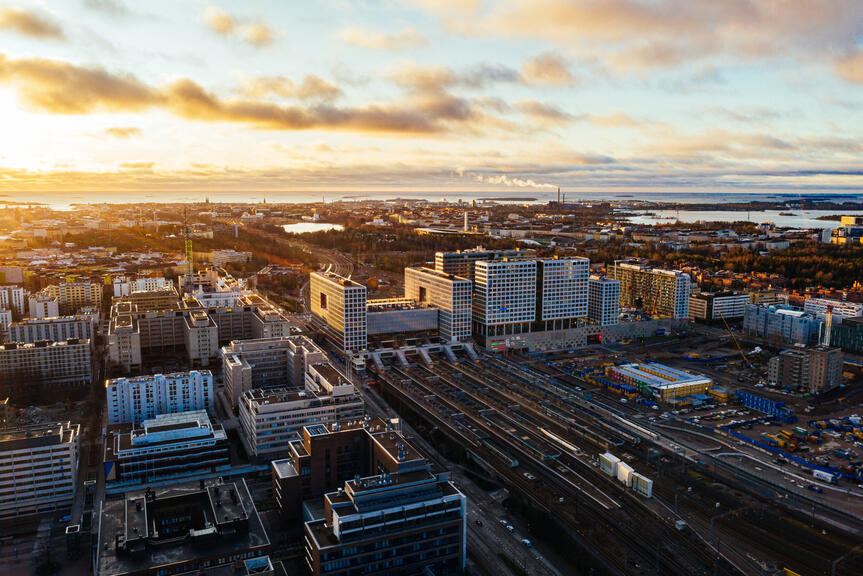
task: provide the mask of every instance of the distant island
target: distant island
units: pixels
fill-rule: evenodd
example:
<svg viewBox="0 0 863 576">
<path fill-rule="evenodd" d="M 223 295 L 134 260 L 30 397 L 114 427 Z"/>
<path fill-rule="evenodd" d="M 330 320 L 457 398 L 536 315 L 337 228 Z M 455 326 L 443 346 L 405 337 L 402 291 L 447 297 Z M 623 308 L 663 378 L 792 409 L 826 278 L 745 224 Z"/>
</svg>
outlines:
<svg viewBox="0 0 863 576">
<path fill-rule="evenodd" d="M 832 214 L 830 215 L 824 215 L 816 217 L 817 220 L 826 221 L 833 221 L 840 222 L 842 216 L 840 215 Z"/>
</svg>

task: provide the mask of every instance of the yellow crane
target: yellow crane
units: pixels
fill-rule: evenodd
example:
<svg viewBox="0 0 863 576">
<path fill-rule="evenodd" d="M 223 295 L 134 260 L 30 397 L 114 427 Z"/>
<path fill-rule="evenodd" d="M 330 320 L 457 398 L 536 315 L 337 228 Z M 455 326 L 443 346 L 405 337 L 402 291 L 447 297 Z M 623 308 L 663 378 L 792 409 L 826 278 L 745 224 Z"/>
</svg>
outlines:
<svg viewBox="0 0 863 576">
<path fill-rule="evenodd" d="M 727 321 L 724 317 L 721 312 L 717 310 L 717 314 L 719 315 L 723 322 L 727 331 L 731 337 L 739 352 L 744 362 L 744 365 L 751 368 L 752 366 L 748 360 L 740 344 L 736 338 Z"/>
</svg>

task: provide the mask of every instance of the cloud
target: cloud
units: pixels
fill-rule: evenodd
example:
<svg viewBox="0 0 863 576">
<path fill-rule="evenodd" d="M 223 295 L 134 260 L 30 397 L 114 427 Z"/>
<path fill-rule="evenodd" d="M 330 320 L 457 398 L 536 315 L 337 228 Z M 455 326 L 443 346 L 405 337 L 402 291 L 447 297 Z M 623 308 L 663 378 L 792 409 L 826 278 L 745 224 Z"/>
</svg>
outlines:
<svg viewBox="0 0 863 576">
<path fill-rule="evenodd" d="M 120 0 L 84 0 L 84 5 L 88 8 L 114 16 L 124 16 L 129 14 L 129 8 Z"/>
<path fill-rule="evenodd" d="M 38 14 L 24 10 L 20 10 L 7 7 L 0 7 L 0 30 L 6 30 L 14 32 L 21 35 L 39 39 L 64 39 L 65 37 L 63 30 L 58 24 L 47 18 Z"/>
<path fill-rule="evenodd" d="M 206 25 L 214 32 L 227 37 L 231 35 L 237 27 L 237 23 L 236 19 L 223 9 L 219 7 L 210 5 L 206 7 L 203 14 L 203 18 Z"/>
<path fill-rule="evenodd" d="M 417 83 L 416 77 L 407 83 L 407 94 L 401 100 L 371 103 L 361 106 L 339 107 L 323 102 L 307 105 L 281 105 L 252 98 L 224 99 L 207 91 L 191 79 L 183 78 L 161 88 L 151 87 L 131 75 L 112 73 L 97 67 L 82 67 L 63 62 L 38 59 L 11 60 L 0 54 L 0 83 L 16 87 L 22 102 L 31 109 L 60 114 L 82 114 L 99 111 L 139 111 L 151 108 L 162 108 L 188 120 L 244 124 L 256 128 L 280 130 L 335 130 L 399 134 L 414 133 L 446 133 L 461 129 L 474 133 L 488 129 L 507 129 L 505 121 L 490 117 L 469 101 L 451 94 L 442 88 L 448 81 L 436 73 L 428 74 Z M 292 96 L 310 98 L 336 94 L 337 88 L 316 77 L 308 77 L 297 87 L 277 80 L 263 87 L 271 91 L 290 89 Z"/>
<path fill-rule="evenodd" d="M 714 2 L 693 2 L 689 0 L 514 0 L 497 3 L 472 2 L 471 7 L 460 10 L 456 2 L 445 2 L 443 6 L 430 6 L 434 2 L 415 0 L 417 4 L 440 17 L 443 24 L 450 32 L 471 36 L 523 38 L 550 43 L 573 58 L 594 59 L 615 70 L 645 73 L 656 69 L 677 67 L 690 62 L 725 62 L 730 57 L 743 61 L 776 56 L 799 59 L 829 58 L 838 51 L 853 49 L 863 20 L 858 0 L 799 0 L 776 2 L 737 0 Z"/>
<path fill-rule="evenodd" d="M 139 136 L 141 132 L 140 128 L 134 127 L 112 127 L 105 130 L 104 133 L 106 135 L 114 138 L 123 139 L 130 138 L 135 136 Z"/>
<path fill-rule="evenodd" d="M 458 87 L 474 89 L 481 89 L 497 83 L 514 83 L 519 81 L 519 74 L 514 70 L 505 66 L 486 64 L 480 64 L 467 69 L 461 72 L 457 72 L 448 67 L 432 65 L 419 65 L 413 62 L 406 62 L 401 64 L 387 74 L 387 78 L 400 87 L 415 91 L 439 91 Z"/>
<path fill-rule="evenodd" d="M 620 111 L 616 111 L 605 115 L 595 115 L 591 114 L 586 116 L 590 123 L 596 126 L 603 127 L 639 127 L 643 125 L 641 122 L 637 121 L 625 113 Z"/>
<path fill-rule="evenodd" d="M 210 5 L 205 8 L 202 16 L 205 23 L 210 30 L 226 38 L 236 37 L 253 47 L 260 48 L 272 45 L 276 37 L 275 31 L 270 27 L 260 22 L 255 22 L 237 18 L 218 6 Z"/>
<path fill-rule="evenodd" d="M 835 68 L 838 75 L 847 82 L 863 84 L 863 51 L 853 51 L 835 61 Z"/>
<path fill-rule="evenodd" d="M 349 27 L 342 30 L 339 34 L 340 39 L 347 44 L 372 50 L 389 51 L 400 51 L 414 49 L 425 45 L 429 42 L 422 34 L 413 27 L 407 26 L 396 32 L 386 33 L 359 27 Z"/>
<path fill-rule="evenodd" d="M 565 123 L 571 120 L 572 116 L 554 105 L 544 103 L 531 99 L 523 99 L 515 102 L 514 105 L 520 112 L 532 120 L 544 124 L 560 124 Z"/>
<path fill-rule="evenodd" d="M 126 171 L 145 171 L 147 172 L 152 171 L 155 165 L 155 162 L 137 161 L 139 162 L 123 162 L 119 163 L 120 169 Z"/>
<path fill-rule="evenodd" d="M 269 46 L 274 42 L 275 34 L 271 28 L 261 23 L 253 23 L 249 24 L 245 24 L 240 27 L 240 33 L 243 39 L 250 45 L 260 48 Z"/>
<path fill-rule="evenodd" d="M 576 79 L 569 70 L 567 64 L 559 54 L 552 52 L 548 52 L 527 60 L 523 65 L 521 71 L 521 77 L 524 83 L 532 85 L 561 86 L 571 86 L 576 83 Z"/>
<path fill-rule="evenodd" d="M 340 97 L 343 93 L 339 87 L 315 75 L 308 75 L 298 84 L 285 76 L 272 76 L 258 77 L 245 81 L 240 91 L 245 96 L 251 98 L 262 98 L 272 95 L 284 98 L 297 99 L 303 101 L 316 100 L 328 102 Z"/>
<path fill-rule="evenodd" d="M 159 93 L 128 74 L 113 74 L 101 68 L 86 68 L 63 62 L 43 59 L 30 59 L 10 60 L 0 53 L 0 82 L 16 86 L 23 102 L 32 109 L 61 114 L 80 114 L 98 111 L 139 111 L 156 105 L 160 98 Z"/>
</svg>

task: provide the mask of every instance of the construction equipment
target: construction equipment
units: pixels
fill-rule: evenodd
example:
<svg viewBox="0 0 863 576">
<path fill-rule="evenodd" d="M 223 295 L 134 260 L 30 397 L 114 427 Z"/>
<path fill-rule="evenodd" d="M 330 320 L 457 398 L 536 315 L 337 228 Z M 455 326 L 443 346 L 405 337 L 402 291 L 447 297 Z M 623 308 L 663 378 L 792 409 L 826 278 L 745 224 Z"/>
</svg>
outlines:
<svg viewBox="0 0 863 576">
<path fill-rule="evenodd" d="M 715 310 L 722 320 L 729 335 L 730 335 L 740 354 L 746 367 L 753 368 L 752 364 L 748 360 L 740 344 L 736 338 L 727 321 L 721 311 Z"/>
<path fill-rule="evenodd" d="M 191 231 L 188 222 L 188 216 L 187 211 L 184 207 L 183 216 L 183 232 L 185 256 L 186 260 L 184 266 L 184 292 L 191 293 L 193 290 L 194 281 L 193 262 L 193 249 Z"/>
</svg>

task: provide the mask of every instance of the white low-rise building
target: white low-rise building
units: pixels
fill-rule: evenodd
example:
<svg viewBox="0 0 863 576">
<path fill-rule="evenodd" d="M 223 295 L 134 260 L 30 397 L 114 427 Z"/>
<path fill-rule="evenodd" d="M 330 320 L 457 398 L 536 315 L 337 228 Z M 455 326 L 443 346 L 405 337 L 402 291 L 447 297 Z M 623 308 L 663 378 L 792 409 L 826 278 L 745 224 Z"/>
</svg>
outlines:
<svg viewBox="0 0 863 576">
<path fill-rule="evenodd" d="M 108 424 L 130 423 L 139 424 L 145 420 L 154 418 L 158 415 L 200 410 L 213 411 L 213 375 L 209 370 L 182 372 L 127 378 L 119 378 L 106 381 Z"/>
</svg>

